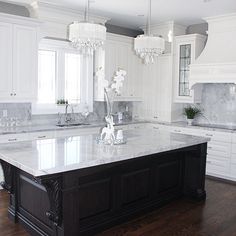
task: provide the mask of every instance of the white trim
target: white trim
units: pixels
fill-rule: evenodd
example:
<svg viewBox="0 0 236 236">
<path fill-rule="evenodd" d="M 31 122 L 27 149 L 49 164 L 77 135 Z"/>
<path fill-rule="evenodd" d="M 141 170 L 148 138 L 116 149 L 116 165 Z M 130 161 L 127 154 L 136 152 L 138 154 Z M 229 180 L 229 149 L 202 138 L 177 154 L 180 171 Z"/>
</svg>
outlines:
<svg viewBox="0 0 236 236">
<path fill-rule="evenodd" d="M 37 19 L 33 18 L 20 16 L 9 14 L 4 13 L 0 13 L 0 20 L 1 22 L 5 22 L 9 23 L 22 25 L 27 26 L 40 26 L 44 23 L 43 22 Z"/>
</svg>

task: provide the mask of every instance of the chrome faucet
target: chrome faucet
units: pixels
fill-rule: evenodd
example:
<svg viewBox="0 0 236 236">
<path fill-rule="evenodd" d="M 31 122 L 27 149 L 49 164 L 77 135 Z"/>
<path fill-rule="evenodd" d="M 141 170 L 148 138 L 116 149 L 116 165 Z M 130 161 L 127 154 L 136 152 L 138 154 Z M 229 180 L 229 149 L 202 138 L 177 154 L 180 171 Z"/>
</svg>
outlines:
<svg viewBox="0 0 236 236">
<path fill-rule="evenodd" d="M 74 118 L 74 110 L 72 105 L 68 104 L 66 104 L 65 109 L 65 121 L 66 123 L 71 122 Z M 68 113 L 68 109 L 70 106 L 71 110 L 71 113 Z"/>
</svg>

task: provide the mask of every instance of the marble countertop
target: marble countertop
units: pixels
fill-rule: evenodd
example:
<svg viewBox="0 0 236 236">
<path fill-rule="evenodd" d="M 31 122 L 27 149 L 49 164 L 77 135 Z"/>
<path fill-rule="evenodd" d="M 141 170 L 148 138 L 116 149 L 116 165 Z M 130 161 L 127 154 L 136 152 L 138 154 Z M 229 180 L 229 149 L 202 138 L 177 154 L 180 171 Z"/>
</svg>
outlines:
<svg viewBox="0 0 236 236">
<path fill-rule="evenodd" d="M 196 129 L 206 130 L 213 131 L 225 132 L 230 133 L 236 133 L 236 126 L 231 124 L 223 126 L 224 125 L 216 125 L 214 128 L 214 125 L 210 124 L 209 125 L 207 124 L 200 125 L 196 124 L 197 125 L 191 125 L 191 126 L 186 123 L 188 122 L 163 122 L 153 121 L 150 123 L 163 125 L 170 126 L 179 127 L 183 128 Z M 221 126 L 221 128 L 220 128 L 216 126 Z"/>
<path fill-rule="evenodd" d="M 127 139 L 127 144 L 114 146 L 109 146 L 97 144 L 96 139 L 96 135 L 87 135 L 75 136 L 67 138 L 60 138 L 40 140 L 30 141 L 17 143 L 1 144 L 0 147 L 0 159 L 1 159 L 36 177 L 90 167 L 110 163 L 126 160 L 152 154 L 168 151 L 208 142 L 210 139 L 206 138 L 172 133 L 166 131 L 150 130 L 147 137 L 145 128 L 138 130 L 133 130 L 125 131 L 124 134 Z"/>
<path fill-rule="evenodd" d="M 61 127 L 54 125 L 30 125 L 24 126 L 8 127 L 0 128 L 0 135 L 15 134 L 31 133 L 35 132 L 52 131 L 68 130 L 72 129 L 87 128 L 100 127 L 105 126 L 105 123 L 103 122 L 92 122 L 92 123 L 88 125 L 72 126 L 65 127 Z M 131 121 L 123 121 L 119 123 L 116 123 L 115 126 L 125 125 L 132 124 L 145 123 L 146 121 L 133 120 Z"/>
</svg>

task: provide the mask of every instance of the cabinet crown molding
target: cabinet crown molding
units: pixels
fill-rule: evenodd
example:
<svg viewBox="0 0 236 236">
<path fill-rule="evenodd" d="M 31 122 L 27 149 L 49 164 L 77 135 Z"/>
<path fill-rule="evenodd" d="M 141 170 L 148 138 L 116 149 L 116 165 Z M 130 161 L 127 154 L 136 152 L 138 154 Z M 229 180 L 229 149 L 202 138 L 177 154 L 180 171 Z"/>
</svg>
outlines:
<svg viewBox="0 0 236 236">
<path fill-rule="evenodd" d="M 9 23 L 28 26 L 39 26 L 43 24 L 43 22 L 37 19 L 28 17 L 25 17 L 14 15 L 4 13 L 0 13 L 0 22 L 4 22 Z"/>
</svg>

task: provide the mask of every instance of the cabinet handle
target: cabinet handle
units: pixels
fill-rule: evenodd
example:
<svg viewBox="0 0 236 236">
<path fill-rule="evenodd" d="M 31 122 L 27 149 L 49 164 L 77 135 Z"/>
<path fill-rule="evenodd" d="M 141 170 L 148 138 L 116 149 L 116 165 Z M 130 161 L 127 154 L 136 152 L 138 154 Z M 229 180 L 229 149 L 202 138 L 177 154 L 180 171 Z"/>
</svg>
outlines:
<svg viewBox="0 0 236 236">
<path fill-rule="evenodd" d="M 158 117 L 156 116 L 154 116 L 154 119 L 158 119 Z"/>
<path fill-rule="evenodd" d="M 209 161 L 205 161 L 209 164 L 211 164 L 213 162 Z"/>
<path fill-rule="evenodd" d="M 206 136 L 212 137 L 214 135 L 210 134 L 206 134 Z"/>
<path fill-rule="evenodd" d="M 8 139 L 9 142 L 16 141 L 18 140 L 15 138 L 12 139 Z"/>
<path fill-rule="evenodd" d="M 11 93 L 10 96 L 13 96 L 13 93 Z"/>
<path fill-rule="evenodd" d="M 208 149 L 212 149 L 212 147 L 208 146 Z"/>
<path fill-rule="evenodd" d="M 153 127 L 153 129 L 157 129 L 158 131 L 159 127 Z"/>
<path fill-rule="evenodd" d="M 44 138 L 46 138 L 46 136 L 38 136 L 39 139 Z"/>
<path fill-rule="evenodd" d="M 174 132 L 176 132 L 180 133 L 182 131 L 180 130 L 174 130 Z"/>
</svg>

